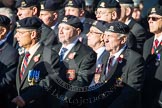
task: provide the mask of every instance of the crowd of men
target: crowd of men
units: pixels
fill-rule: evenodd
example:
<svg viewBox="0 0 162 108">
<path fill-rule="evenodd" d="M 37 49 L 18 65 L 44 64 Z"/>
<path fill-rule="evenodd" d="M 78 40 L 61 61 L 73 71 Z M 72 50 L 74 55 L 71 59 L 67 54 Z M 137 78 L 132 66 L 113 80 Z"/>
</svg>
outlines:
<svg viewBox="0 0 162 108">
<path fill-rule="evenodd" d="M 162 4 L 159 2 L 148 10 L 147 20 L 140 17 L 140 13 L 143 7 L 142 2 L 135 2 L 138 0 L 94 0 L 92 6 L 86 6 L 86 0 L 17 0 L 14 7 L 10 8 L 4 7 L 0 8 L 0 108 L 162 108 L 162 62 L 161 58 L 162 54 Z"/>
</svg>

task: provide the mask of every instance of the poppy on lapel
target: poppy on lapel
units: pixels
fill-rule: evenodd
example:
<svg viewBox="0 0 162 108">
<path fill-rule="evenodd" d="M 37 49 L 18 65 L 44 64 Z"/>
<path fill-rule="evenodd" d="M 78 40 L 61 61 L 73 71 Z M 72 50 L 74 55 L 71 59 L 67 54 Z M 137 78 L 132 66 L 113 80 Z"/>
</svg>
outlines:
<svg viewBox="0 0 162 108">
<path fill-rule="evenodd" d="M 40 58 L 40 54 L 37 55 L 33 58 L 34 62 L 38 62 Z"/>
<path fill-rule="evenodd" d="M 70 53 L 68 56 L 69 59 L 74 59 L 74 58 L 76 54 L 76 52 L 72 52 L 74 53 Z"/>
</svg>

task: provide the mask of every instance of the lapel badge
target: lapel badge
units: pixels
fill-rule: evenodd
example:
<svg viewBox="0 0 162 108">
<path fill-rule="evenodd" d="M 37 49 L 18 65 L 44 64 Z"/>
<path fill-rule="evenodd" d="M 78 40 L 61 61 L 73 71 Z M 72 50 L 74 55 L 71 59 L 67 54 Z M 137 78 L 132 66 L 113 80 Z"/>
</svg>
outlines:
<svg viewBox="0 0 162 108">
<path fill-rule="evenodd" d="M 118 62 L 121 63 L 123 62 L 124 55 L 122 53 L 117 59 Z"/>
<path fill-rule="evenodd" d="M 161 55 L 158 53 L 156 56 L 156 60 L 155 64 L 157 67 L 160 63 L 160 59 Z"/>
<path fill-rule="evenodd" d="M 106 8 L 105 7 L 105 2 L 101 2 L 100 7 Z"/>
<path fill-rule="evenodd" d="M 101 74 L 102 73 L 103 65 L 104 64 L 98 64 L 96 68 L 95 74 Z"/>
<path fill-rule="evenodd" d="M 67 70 L 66 74 L 66 78 L 70 81 L 74 80 L 76 77 L 75 69 L 71 69 Z"/>
<path fill-rule="evenodd" d="M 74 58 L 76 54 L 76 52 L 73 52 L 69 54 L 68 57 L 70 59 L 74 59 Z"/>
<path fill-rule="evenodd" d="M 39 54 L 37 55 L 33 58 L 34 62 L 38 62 L 40 60 L 40 56 L 42 55 Z"/>
</svg>

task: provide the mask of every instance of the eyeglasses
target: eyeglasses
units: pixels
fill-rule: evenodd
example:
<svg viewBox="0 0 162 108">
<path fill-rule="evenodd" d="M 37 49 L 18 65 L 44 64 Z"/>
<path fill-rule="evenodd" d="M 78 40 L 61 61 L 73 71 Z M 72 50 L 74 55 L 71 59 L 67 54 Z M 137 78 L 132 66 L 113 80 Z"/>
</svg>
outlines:
<svg viewBox="0 0 162 108">
<path fill-rule="evenodd" d="M 20 35 L 24 35 L 24 34 L 29 32 L 30 33 L 33 31 L 18 31 L 16 32 Z"/>
<path fill-rule="evenodd" d="M 101 11 L 95 11 L 95 15 L 103 15 L 108 13 L 112 13 L 113 12 Z"/>
<path fill-rule="evenodd" d="M 162 19 L 162 17 L 149 17 L 147 18 L 148 22 L 151 18 L 152 21 L 156 21 L 160 19 Z"/>
</svg>

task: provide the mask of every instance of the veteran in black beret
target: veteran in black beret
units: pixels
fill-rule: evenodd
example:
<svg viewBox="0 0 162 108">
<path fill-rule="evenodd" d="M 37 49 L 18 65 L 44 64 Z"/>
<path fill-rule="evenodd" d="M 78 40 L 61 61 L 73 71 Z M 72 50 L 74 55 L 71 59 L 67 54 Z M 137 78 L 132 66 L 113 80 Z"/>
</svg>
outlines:
<svg viewBox="0 0 162 108">
<path fill-rule="evenodd" d="M 67 4 L 65 6 L 65 15 L 71 15 L 75 16 L 79 18 L 83 24 L 83 30 L 81 34 L 80 35 L 80 41 L 84 43 L 85 44 L 87 44 L 87 39 L 86 35 L 88 32 L 91 25 L 93 21 L 93 19 L 89 18 L 86 17 L 85 5 L 85 1 L 83 0 L 68 0 Z"/>
<path fill-rule="evenodd" d="M 58 34 L 58 27 L 59 21 L 58 23 L 59 18 L 58 20 L 59 16 L 59 11 L 62 7 L 61 6 L 61 2 L 57 0 L 45 0 L 47 1 L 43 1 L 41 4 L 41 9 L 39 17 L 44 23 L 45 24 L 55 31 L 56 34 Z"/>
<path fill-rule="evenodd" d="M 62 90 L 60 90 L 61 94 L 62 95 L 64 100 L 62 103 L 62 107 L 73 108 L 81 108 L 85 106 L 81 102 L 77 103 L 77 102 L 72 103 L 70 102 L 71 100 L 73 101 L 81 98 L 86 96 L 86 92 L 88 91 L 84 91 L 84 87 L 88 86 L 91 82 L 93 78 L 95 70 L 95 65 L 96 59 L 97 57 L 95 52 L 89 47 L 85 45 L 79 41 L 79 36 L 82 30 L 83 30 L 83 26 L 79 18 L 75 16 L 70 15 L 66 16 L 65 16 L 62 21 L 59 25 L 59 35 L 58 33 L 59 41 L 62 43 L 57 46 L 54 47 L 55 50 L 59 53 L 60 57 L 61 69 L 60 76 L 64 82 L 70 85 L 74 89 L 73 87 L 80 88 L 82 88 L 83 92 L 79 91 L 81 90 L 76 90 L 70 91 L 72 90 L 63 86 L 62 85 Z"/>
<path fill-rule="evenodd" d="M 91 92 L 94 92 L 93 96 L 91 97 L 95 97 L 99 95 L 103 96 L 101 99 L 94 103 L 94 106 L 98 106 L 104 108 L 140 108 L 140 100 L 141 96 L 140 94 L 143 86 L 144 72 L 143 73 L 144 65 L 144 61 L 141 55 L 140 55 L 132 50 L 127 48 L 126 42 L 129 31 L 129 27 L 125 24 L 121 22 L 116 21 L 109 24 L 108 25 L 104 33 L 104 41 L 106 49 L 108 53 L 104 55 L 102 60 L 103 64 L 103 68 L 100 80 L 103 84 L 101 87 Z"/>
<path fill-rule="evenodd" d="M 97 54 L 96 68 L 95 75 L 93 81 L 92 81 L 90 86 L 94 86 L 95 84 L 99 83 L 99 81 L 102 71 L 103 67 L 102 69 L 103 62 L 102 64 L 102 58 L 103 56 L 106 52 L 103 39 L 103 34 L 105 30 L 105 26 L 106 22 L 102 21 L 97 21 L 97 20 L 93 22 L 89 32 L 87 35 L 87 40 L 88 46 L 90 46 Z"/>
<path fill-rule="evenodd" d="M 17 11 L 17 15 L 19 19 L 19 20 L 29 17 L 39 17 L 40 11 L 40 1 L 38 0 L 17 0 L 16 5 Z M 58 43 L 57 36 L 53 30 L 48 26 L 46 24 L 42 23 L 42 29 L 41 38 L 41 42 L 47 46 L 51 47 L 52 46 Z M 19 46 L 16 40 L 14 40 L 13 46 L 18 49 L 19 47 Z"/>
<path fill-rule="evenodd" d="M 99 20 L 104 21 L 109 23 L 113 21 L 117 21 L 120 17 L 120 7 L 119 3 L 115 0 L 100 0 L 99 4 L 98 2 L 96 13 L 95 12 L 97 20 Z"/>
<path fill-rule="evenodd" d="M 134 8 L 134 4 L 133 0 L 119 0 L 120 5 L 122 9 L 121 12 L 121 16 L 119 20 L 120 21 L 121 21 L 129 26 L 130 30 L 129 36 L 127 40 L 128 47 L 133 50 L 141 54 L 142 56 L 143 50 L 143 46 L 146 39 L 147 33 L 146 34 L 146 29 L 136 21 L 134 19 L 132 16 L 133 8 Z"/>
<path fill-rule="evenodd" d="M 55 107 L 58 108 L 59 106 L 59 100 L 55 97 L 51 95 L 52 90 L 57 90 L 57 84 L 54 83 L 54 81 L 59 72 L 59 57 L 57 53 L 51 49 L 50 49 L 45 46 L 40 42 L 41 30 L 41 26 L 43 22 L 38 18 L 36 17 L 29 17 L 18 21 L 16 30 L 17 32 L 15 36 L 20 46 L 20 47 L 24 48 L 24 51 L 21 51 L 19 59 L 19 63 L 17 68 L 16 79 L 17 96 L 13 98 L 12 102 L 16 104 L 18 107 L 25 108 L 37 108 L 35 107 L 44 108 L 51 108 Z"/>
<path fill-rule="evenodd" d="M 0 16 L 0 48 L 0 107 L 5 108 L 13 108 L 16 106 L 12 104 L 11 105 L 11 100 L 16 94 L 16 89 L 14 88 L 15 84 L 15 77 L 18 61 L 18 51 L 10 45 L 8 41 L 7 40 L 9 36 L 8 34 L 10 30 L 10 20 L 7 16 L 1 15 Z"/>
<path fill-rule="evenodd" d="M 146 61 L 145 66 L 145 79 L 143 93 L 143 107 L 146 108 L 162 108 L 162 72 L 162 61 L 161 57 L 162 53 L 162 16 L 162 5 L 156 5 L 149 9 L 148 14 L 148 22 L 150 30 L 150 32 L 154 34 L 154 36 L 145 41 L 143 52 L 143 56 Z"/>
</svg>

